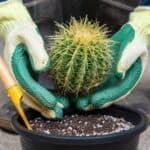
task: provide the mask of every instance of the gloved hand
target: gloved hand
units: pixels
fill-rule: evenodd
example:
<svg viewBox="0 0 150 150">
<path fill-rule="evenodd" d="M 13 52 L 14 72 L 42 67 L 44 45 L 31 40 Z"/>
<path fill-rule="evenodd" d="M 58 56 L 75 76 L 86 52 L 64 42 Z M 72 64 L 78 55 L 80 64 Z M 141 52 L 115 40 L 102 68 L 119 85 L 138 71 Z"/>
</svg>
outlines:
<svg viewBox="0 0 150 150">
<path fill-rule="evenodd" d="M 148 48 L 150 44 L 150 7 L 139 7 L 135 9 L 135 10 L 130 16 L 130 21 L 121 28 L 117 33 L 112 36 L 111 40 L 114 41 L 111 48 L 114 54 L 114 63 L 109 77 L 105 84 L 97 89 L 87 97 L 78 97 L 78 98 L 74 100 L 78 109 L 85 110 L 87 111 L 93 109 L 106 107 L 113 103 L 115 103 L 120 100 L 127 96 L 134 88 L 137 84 L 140 79 L 141 78 L 145 68 L 147 59 L 148 52 Z"/>
<path fill-rule="evenodd" d="M 43 40 L 38 30 L 38 29 L 20 0 L 10 0 L 8 1 L 4 0 L 0 2 L 0 35 L 4 40 L 5 45 L 4 50 L 4 57 L 7 64 L 14 76 L 18 83 L 24 90 L 26 94 L 23 99 L 25 103 L 34 109 L 38 111 L 47 118 L 60 118 L 64 115 L 62 109 L 68 106 L 68 102 L 66 98 L 57 96 L 40 85 L 36 80 L 35 76 L 41 72 L 46 71 L 50 65 L 50 61 L 45 49 Z"/>
</svg>

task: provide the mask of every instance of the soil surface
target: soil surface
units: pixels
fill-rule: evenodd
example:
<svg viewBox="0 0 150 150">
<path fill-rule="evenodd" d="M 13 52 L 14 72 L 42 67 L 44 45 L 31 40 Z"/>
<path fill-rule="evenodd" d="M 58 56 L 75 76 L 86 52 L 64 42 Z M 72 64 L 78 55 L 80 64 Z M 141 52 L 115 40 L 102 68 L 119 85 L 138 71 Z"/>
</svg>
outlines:
<svg viewBox="0 0 150 150">
<path fill-rule="evenodd" d="M 77 115 L 65 116 L 62 120 L 58 121 L 55 121 L 45 120 L 41 118 L 35 118 L 35 119 L 30 121 L 32 127 L 35 132 L 48 134 L 52 135 L 67 136 L 96 136 L 105 135 L 122 132 L 130 129 L 134 127 L 135 126 L 131 123 L 122 118 L 118 118 L 111 116 L 99 114 L 85 115 L 79 115 L 75 114 Z"/>
</svg>

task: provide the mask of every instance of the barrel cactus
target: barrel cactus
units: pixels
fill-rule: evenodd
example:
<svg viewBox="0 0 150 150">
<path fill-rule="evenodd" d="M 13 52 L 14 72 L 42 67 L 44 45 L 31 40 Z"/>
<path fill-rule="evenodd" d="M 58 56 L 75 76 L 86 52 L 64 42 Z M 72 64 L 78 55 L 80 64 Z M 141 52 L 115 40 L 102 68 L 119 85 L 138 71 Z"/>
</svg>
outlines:
<svg viewBox="0 0 150 150">
<path fill-rule="evenodd" d="M 74 18 L 72 18 L 69 24 L 58 24 L 58 30 L 53 37 L 50 37 L 51 44 L 50 59 L 51 61 L 50 74 L 55 83 L 59 90 L 64 94 L 72 94 L 77 96 L 80 94 L 87 94 L 95 88 L 101 85 L 105 82 L 108 77 L 112 64 L 112 53 L 110 49 L 110 42 L 107 36 L 108 31 L 105 26 L 101 26 L 97 23 L 93 23 L 86 18 L 78 21 Z"/>
</svg>

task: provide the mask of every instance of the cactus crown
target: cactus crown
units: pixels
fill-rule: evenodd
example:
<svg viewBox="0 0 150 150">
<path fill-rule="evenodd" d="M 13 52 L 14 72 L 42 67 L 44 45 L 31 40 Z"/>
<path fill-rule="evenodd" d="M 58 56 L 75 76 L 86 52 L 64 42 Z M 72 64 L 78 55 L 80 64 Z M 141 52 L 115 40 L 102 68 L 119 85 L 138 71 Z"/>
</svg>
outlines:
<svg viewBox="0 0 150 150">
<path fill-rule="evenodd" d="M 107 36 L 108 31 L 106 27 L 97 25 L 99 24 L 88 21 L 87 16 L 85 19 L 81 19 L 78 21 L 73 17 L 68 25 L 64 24 L 65 25 L 58 24 L 59 31 L 52 37 L 50 38 L 52 41 L 51 43 L 52 45 L 50 53 L 51 64 L 50 73 L 57 86 L 63 94 L 71 94 L 75 95 L 82 94 L 88 94 L 91 90 L 105 82 L 107 78 L 112 65 L 112 54 L 110 50 L 110 42 Z"/>
</svg>

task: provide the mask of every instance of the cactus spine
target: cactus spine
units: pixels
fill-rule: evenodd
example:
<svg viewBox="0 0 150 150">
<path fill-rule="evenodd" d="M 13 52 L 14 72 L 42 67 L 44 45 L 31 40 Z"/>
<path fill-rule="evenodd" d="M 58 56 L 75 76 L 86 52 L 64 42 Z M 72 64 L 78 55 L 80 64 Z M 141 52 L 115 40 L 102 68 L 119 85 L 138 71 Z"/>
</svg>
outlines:
<svg viewBox="0 0 150 150">
<path fill-rule="evenodd" d="M 105 26 L 99 26 L 98 23 L 93 23 L 88 21 L 87 16 L 85 19 L 81 19 L 78 21 L 73 17 L 68 25 L 64 24 L 65 25 L 58 24 L 59 31 L 52 37 L 50 37 L 51 41 L 51 45 L 52 45 L 50 53 L 51 64 L 50 73 L 57 86 L 63 94 L 72 94 L 77 96 L 79 94 L 87 94 L 93 89 L 98 86 L 102 85 L 106 80 L 109 74 L 112 64 L 112 53 L 110 49 L 110 42 L 107 36 L 108 31 Z"/>
</svg>

